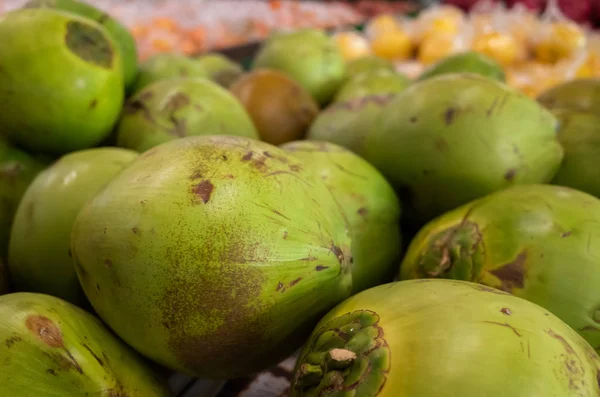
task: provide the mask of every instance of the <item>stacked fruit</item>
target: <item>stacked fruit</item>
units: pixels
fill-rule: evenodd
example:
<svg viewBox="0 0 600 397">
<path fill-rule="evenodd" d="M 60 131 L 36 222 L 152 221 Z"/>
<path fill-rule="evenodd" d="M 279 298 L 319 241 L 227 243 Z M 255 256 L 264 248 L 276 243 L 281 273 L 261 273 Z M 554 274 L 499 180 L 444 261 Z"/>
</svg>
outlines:
<svg viewBox="0 0 600 397">
<path fill-rule="evenodd" d="M 519 3 L 508 10 L 500 3 L 484 0 L 478 3 L 467 16 L 459 9 L 449 5 L 438 6 L 422 12 L 417 19 L 397 18 L 391 15 L 381 15 L 368 22 L 365 36 L 356 32 L 338 32 L 338 43 L 347 58 L 354 58 L 369 54 L 375 55 L 396 62 L 402 70 L 417 74 L 430 65 L 454 54 L 472 50 L 483 54 L 495 60 L 505 69 L 509 84 L 534 97 L 546 89 L 574 78 L 600 77 L 600 55 L 597 35 L 565 17 L 558 7 L 556 1 L 549 1 L 546 11 L 539 17 Z"/>
<path fill-rule="evenodd" d="M 303 347 L 290 391 L 291 396 L 599 396 L 600 292 L 600 198 L 597 133 L 600 82 L 580 79 L 551 90 L 535 101 L 504 84 L 505 74 L 497 62 L 477 52 L 463 52 L 433 65 L 415 81 L 398 73 L 387 59 L 365 56 L 347 62 L 334 39 L 313 28 L 275 34 L 264 43 L 249 73 L 217 54 L 194 59 L 166 53 L 137 64 L 131 36 L 116 20 L 81 2 L 35 0 L 0 18 L 0 98 L 5 105 L 0 117 L 1 258 L 7 270 L 0 273 L 4 293 L 0 298 L 0 396 L 167 396 L 171 394 L 152 363 L 194 376 L 226 379 L 263 370 Z"/>
</svg>

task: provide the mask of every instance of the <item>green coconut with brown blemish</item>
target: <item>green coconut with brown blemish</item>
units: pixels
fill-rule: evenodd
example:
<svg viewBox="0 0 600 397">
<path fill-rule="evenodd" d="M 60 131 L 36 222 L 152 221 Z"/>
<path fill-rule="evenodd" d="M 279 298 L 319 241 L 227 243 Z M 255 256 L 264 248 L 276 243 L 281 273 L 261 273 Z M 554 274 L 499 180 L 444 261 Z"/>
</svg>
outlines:
<svg viewBox="0 0 600 397">
<path fill-rule="evenodd" d="M 586 112 L 590 112 L 596 114 L 600 113 L 600 78 L 585 78 L 583 79 L 577 79 L 569 81 L 551 88 L 541 94 L 537 99 L 541 104 L 551 110 L 560 109 L 567 109 Z"/>
<path fill-rule="evenodd" d="M 325 183 L 314 175 L 301 160 L 272 145 L 243 137 L 209 136 L 181 138 L 148 150 L 101 190 L 80 212 L 73 228 L 71 247 L 76 270 L 88 298 L 97 312 L 119 336 L 141 353 L 169 368 L 197 376 L 211 378 L 231 378 L 263 369 L 275 364 L 299 347 L 321 314 L 351 294 L 353 285 L 351 243 L 343 216 Z"/>
<path fill-rule="evenodd" d="M 553 112 L 560 121 L 559 140 L 564 149 L 565 154 L 559 170 L 552 181 L 553 184 L 572 187 L 600 198 L 600 115 L 596 113 L 564 109 L 558 109 Z"/>
<path fill-rule="evenodd" d="M 165 382 L 156 376 L 139 355 L 123 343 L 98 319 L 85 311 L 62 300 L 48 295 L 28 293 L 14 293 L 0 297 L 0 357 L 0 373 L 0 397 L 20 396 L 51 397 L 59 396 L 140 397 L 166 397 L 170 395 Z"/>
<path fill-rule="evenodd" d="M 383 69 L 374 71 L 361 73 L 350 79 L 345 83 L 341 87 L 335 95 L 334 102 L 344 102 L 355 98 L 359 98 L 370 95 L 375 95 L 399 93 L 405 89 L 411 84 L 411 80 L 406 76 L 397 72 Z"/>
<path fill-rule="evenodd" d="M 30 183 L 40 171 L 44 168 L 45 164 L 41 161 L 35 159 L 26 153 L 12 146 L 4 140 L 0 138 L 0 294 L 7 292 L 8 286 L 8 276 L 5 268 L 9 243 L 9 239 L 14 217 L 22 197 Z"/>
<path fill-rule="evenodd" d="M 284 73 L 296 81 L 308 91 L 320 105 L 325 105 L 330 101 L 342 83 L 345 77 L 345 64 L 341 52 L 333 39 L 324 32 L 318 29 L 307 28 L 289 32 L 281 32 L 270 36 L 261 48 L 255 57 L 253 67 L 274 69 Z"/>
<path fill-rule="evenodd" d="M 550 182 L 558 170 L 564 152 L 556 137 L 557 121 L 553 115 L 533 100 L 502 83 L 474 74 L 453 74 L 434 77 L 414 84 L 396 96 L 382 111 L 363 144 L 362 156 L 381 171 L 397 190 L 403 191 L 403 203 L 414 209 L 410 211 L 417 224 L 485 195 L 514 185 Z"/>
<path fill-rule="evenodd" d="M 361 156 L 367 152 L 365 146 L 368 137 L 377 121 L 382 115 L 382 111 L 387 104 L 393 100 L 395 94 L 383 94 L 379 95 L 371 95 L 352 99 L 331 104 L 319 114 L 312 124 L 307 133 L 307 139 L 311 140 L 324 141 L 330 142 L 346 148 Z"/>
<path fill-rule="evenodd" d="M 352 269 L 354 293 L 393 280 L 402 247 L 399 223 L 401 210 L 400 203 L 393 189 L 381 174 L 372 166 L 359 156 L 346 149 L 331 143 L 315 141 L 297 141 L 283 145 L 282 148 L 305 161 L 326 184 L 335 198 L 349 225 L 352 241 L 352 254 L 353 260 Z"/>
<path fill-rule="evenodd" d="M 595 351 L 575 332 L 559 319 L 538 305 L 491 288 L 469 282 L 448 280 L 414 280 L 383 285 L 368 290 L 349 298 L 327 314 L 316 327 L 300 355 L 291 387 L 290 397 L 345 396 L 376 397 L 506 397 L 554 396 L 559 397 L 594 397 L 600 395 L 598 376 L 600 372 L 600 359 Z"/>
<path fill-rule="evenodd" d="M 506 291 L 545 307 L 582 335 L 596 350 L 600 350 L 600 293 L 597 286 L 600 282 L 600 247 L 596 242 L 600 237 L 600 200 L 590 195 L 570 188 L 548 185 L 530 185 L 513 187 L 490 195 L 443 215 L 426 225 L 411 242 L 400 269 L 400 279 L 427 278 L 450 278 L 476 282 Z"/>
<path fill-rule="evenodd" d="M 142 152 L 167 141 L 193 135 L 223 135 L 242 136 L 258 139 L 258 133 L 250 117 L 242 105 L 230 92 L 211 81 L 201 78 L 183 78 L 155 82 L 133 96 L 127 102 L 117 128 L 117 145 L 126 148 Z"/>
<path fill-rule="evenodd" d="M 19 145 L 32 151 L 53 154 L 60 154 L 94 146 L 108 136 L 120 113 L 124 94 L 123 75 L 120 54 L 108 31 L 101 25 L 91 20 L 74 14 L 46 8 L 28 8 L 7 13 L 0 17 L 0 35 L 4 43 L 0 46 L 0 101 L 5 105 L 0 115 L 0 130 Z"/>
<path fill-rule="evenodd" d="M 72 226 L 78 213 L 87 200 L 91 199 L 99 189 L 139 156 L 137 152 L 119 148 L 96 148 L 75 152 L 64 156 L 37 176 L 26 191 L 16 213 L 10 239 L 8 265 L 14 290 L 44 293 L 64 299 L 79 306 L 87 306 L 87 301 L 84 295 L 74 268 L 70 250 L 70 239 Z"/>
<path fill-rule="evenodd" d="M 113 38 L 119 49 L 123 66 L 124 86 L 129 89 L 137 77 L 137 52 L 135 40 L 129 30 L 115 19 L 101 10 L 89 4 L 82 1 L 72 0 L 31 0 L 26 3 L 25 7 L 34 8 L 46 7 L 71 12 L 93 20 L 104 26 Z"/>
</svg>

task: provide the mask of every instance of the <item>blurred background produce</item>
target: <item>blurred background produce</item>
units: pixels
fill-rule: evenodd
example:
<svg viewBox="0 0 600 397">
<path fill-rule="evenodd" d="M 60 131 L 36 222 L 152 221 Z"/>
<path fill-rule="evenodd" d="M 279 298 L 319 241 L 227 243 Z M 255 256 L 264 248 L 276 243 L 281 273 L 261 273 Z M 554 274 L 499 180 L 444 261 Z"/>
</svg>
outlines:
<svg viewBox="0 0 600 397">
<path fill-rule="evenodd" d="M 417 395 L 463 396 L 599 395 L 600 297 L 596 284 L 600 271 L 600 123 L 600 38 L 596 30 L 600 9 L 597 1 L 318 1 L 100 0 L 83 3 L 73 0 L 0 0 L 0 50 L 1 148 L 0 312 L 0 345 L 8 359 L 0 361 L 0 395 L 75 396 L 81 391 L 111 396 L 262 397 L 337 395 L 411 397 Z M 480 361 L 493 356 L 492 374 Z M 415 364 L 409 369 L 398 357 Z"/>
</svg>

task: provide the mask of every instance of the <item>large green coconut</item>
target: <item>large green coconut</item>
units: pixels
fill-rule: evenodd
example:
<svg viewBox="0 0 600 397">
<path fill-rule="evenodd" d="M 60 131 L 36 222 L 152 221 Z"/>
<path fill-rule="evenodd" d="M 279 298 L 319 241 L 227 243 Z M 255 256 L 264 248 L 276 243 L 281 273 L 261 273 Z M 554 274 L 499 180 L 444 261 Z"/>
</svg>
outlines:
<svg viewBox="0 0 600 397">
<path fill-rule="evenodd" d="M 282 148 L 305 161 L 327 185 L 337 202 L 349 225 L 352 239 L 352 258 L 353 291 L 358 292 L 370 287 L 392 281 L 401 252 L 401 239 L 399 227 L 400 213 L 400 203 L 393 189 L 381 174 L 372 166 L 359 156 L 339 146 L 327 142 L 309 141 L 298 141 L 283 145 Z"/>
<path fill-rule="evenodd" d="M 124 84 L 126 88 L 130 88 L 136 78 L 137 72 L 137 52 L 135 40 L 129 30 L 115 19 L 104 12 L 84 2 L 75 0 L 30 0 L 25 6 L 32 8 L 47 7 L 70 12 L 92 19 L 105 27 L 108 31 L 119 48 L 123 65 Z"/>
<path fill-rule="evenodd" d="M 131 91 L 136 93 L 154 82 L 165 80 L 183 78 L 198 78 L 196 77 L 208 78 L 209 76 L 204 67 L 185 55 L 176 53 L 159 53 L 149 58 L 140 64 L 137 78 Z"/>
<path fill-rule="evenodd" d="M 541 104 L 550 109 L 570 109 L 578 111 L 591 112 L 595 114 L 600 114 L 600 78 L 586 78 L 569 81 L 551 88 L 540 95 L 537 99 Z"/>
<path fill-rule="evenodd" d="M 334 40 L 322 31 L 315 29 L 301 29 L 296 31 L 276 34 L 270 37 L 259 51 L 254 61 L 254 68 L 268 68 L 278 70 L 286 74 L 301 85 L 322 105 L 328 103 L 344 80 L 345 70 L 345 64 L 341 53 Z"/>
<path fill-rule="evenodd" d="M 50 167 L 38 175 L 27 190 L 16 213 L 10 241 L 8 266 L 13 287 L 17 290 L 43 293 L 58 297 L 83 307 L 88 303 L 80 287 L 71 256 L 70 241 L 72 227 L 77 215 L 85 203 L 138 156 L 136 152 L 118 148 L 96 148 L 72 153 L 63 157 Z"/>
<path fill-rule="evenodd" d="M 364 157 L 366 149 L 367 138 L 377 121 L 382 116 L 382 112 L 386 105 L 393 101 L 395 94 L 381 94 L 356 98 L 341 102 L 331 104 L 319 114 L 312 124 L 307 134 L 307 139 L 314 140 L 331 142 L 346 148 Z"/>
<path fill-rule="evenodd" d="M 17 210 L 19 203 L 29 184 L 43 168 L 44 164 L 18 149 L 11 146 L 0 138 L 0 294 L 6 293 L 8 284 L 8 276 L 6 273 L 5 264 L 7 256 L 9 238 L 14 216 Z"/>
<path fill-rule="evenodd" d="M 392 62 L 386 59 L 375 56 L 367 56 L 358 58 L 351 61 L 346 64 L 346 78 L 351 79 L 360 74 L 367 72 L 372 72 L 382 70 L 393 71 L 395 70 L 394 65 Z"/>
<path fill-rule="evenodd" d="M 562 164 L 552 183 L 570 187 L 589 193 L 600 198 L 600 114 L 582 112 L 571 110 L 561 109 L 553 111 L 560 121 L 559 140 L 565 152 Z"/>
<path fill-rule="evenodd" d="M 117 145 L 142 152 L 167 141 L 193 135 L 234 135 L 258 139 L 258 133 L 250 117 L 240 102 L 229 92 L 215 83 L 201 78 L 180 79 L 160 81 L 150 85 L 128 100 L 118 126 L 117 135 Z"/>
<path fill-rule="evenodd" d="M 381 397 L 593 397 L 600 395 L 598 376 L 600 372 L 600 358 L 582 338 L 555 316 L 542 308 L 525 300 L 473 283 L 445 280 L 417 280 L 383 285 L 363 292 L 348 299 L 326 315 L 316 327 L 300 356 L 291 388 L 290 397 L 342 396 Z"/>
<path fill-rule="evenodd" d="M 161 145 L 146 152 L 108 184 L 82 209 L 73 227 L 72 250 L 76 269 L 83 287 L 94 308 L 119 336 L 141 353 L 170 368 L 201 377 L 230 378 L 269 367 L 298 348 L 321 314 L 351 294 L 353 284 L 351 248 L 344 218 L 324 182 L 317 178 L 302 161 L 269 144 L 241 137 L 186 137 Z"/>
<path fill-rule="evenodd" d="M 431 66 L 422 73 L 418 78 L 421 80 L 444 74 L 459 73 L 471 73 L 478 74 L 496 80 L 505 82 L 505 73 L 502 66 L 492 59 L 478 52 L 470 51 L 471 52 L 460 53 L 446 58 Z"/>
<path fill-rule="evenodd" d="M 415 84 L 399 94 L 385 108 L 368 136 L 363 156 L 383 173 L 397 189 L 406 191 L 406 204 L 415 208 L 413 215 L 415 219 L 426 220 L 489 193 L 518 184 L 546 183 L 552 179 L 559 167 L 564 152 L 556 137 L 557 119 L 535 101 L 499 82 L 475 74 L 454 74 L 435 77 Z"/>
<path fill-rule="evenodd" d="M 236 81 L 240 78 L 243 73 L 242 67 L 225 56 L 221 54 L 214 53 L 210 53 L 201 56 L 195 59 L 196 64 L 200 66 L 204 71 L 209 79 L 226 88 L 228 88 Z"/>
<path fill-rule="evenodd" d="M 46 295 L 29 293 L 15 293 L 0 297 L 0 358 L 0 397 L 65 397 L 69 396 L 128 397 L 166 397 L 170 394 L 164 382 L 158 378 L 139 356 L 115 336 L 94 316 L 60 299 Z"/>
<path fill-rule="evenodd" d="M 123 101 L 124 92 L 122 66 L 119 51 L 105 28 L 92 20 L 69 13 L 44 8 L 16 10 L 0 17 L 0 64 L 2 68 L 0 75 L 0 100 L 3 104 L 3 109 L 0 113 L 0 130 L 20 145 L 33 151 L 60 154 L 93 146 L 108 136 L 119 115 Z"/>
<path fill-rule="evenodd" d="M 401 267 L 401 279 L 436 277 L 458 279 L 476 282 L 500 289 L 543 306 L 559 317 L 582 335 L 596 350 L 600 350 L 600 247 L 600 201 L 592 196 L 569 188 L 546 185 L 530 185 L 513 187 L 467 204 L 434 220 L 422 229 L 411 243 Z"/>
<path fill-rule="evenodd" d="M 334 99 L 334 102 L 342 102 L 371 95 L 376 95 L 398 93 L 404 90 L 411 84 L 411 80 L 405 75 L 393 71 L 383 70 L 378 70 L 371 72 L 366 72 L 358 75 L 350 79 L 341 86 Z"/>
</svg>

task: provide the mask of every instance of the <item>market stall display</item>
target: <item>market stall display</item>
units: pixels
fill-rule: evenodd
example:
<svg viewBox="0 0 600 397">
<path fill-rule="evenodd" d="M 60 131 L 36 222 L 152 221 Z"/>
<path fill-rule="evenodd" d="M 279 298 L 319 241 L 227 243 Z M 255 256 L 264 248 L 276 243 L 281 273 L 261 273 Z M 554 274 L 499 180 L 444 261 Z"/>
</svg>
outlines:
<svg viewBox="0 0 600 397">
<path fill-rule="evenodd" d="M 593 30 L 569 20 L 550 0 L 539 17 L 524 7 L 482 1 L 468 12 L 446 5 L 433 6 L 415 15 L 383 13 L 358 26 L 330 26 L 304 15 L 284 28 L 268 29 L 248 58 L 233 59 L 213 50 L 189 54 L 175 46 L 143 54 L 144 42 L 124 14 L 105 15 L 102 8 L 69 0 L 28 1 L 0 15 L 0 94 L 6 108 L 0 114 L 0 233 L 0 396 L 211 397 L 306 397 L 352 395 L 356 397 L 471 396 L 600 396 L 600 296 L 596 284 L 600 269 L 600 159 L 598 39 Z M 272 13 L 326 5 L 272 1 L 263 3 Z M 102 5 L 134 9 L 140 4 L 106 2 Z M 155 9 L 165 13 L 173 4 L 158 2 Z"/>
</svg>

